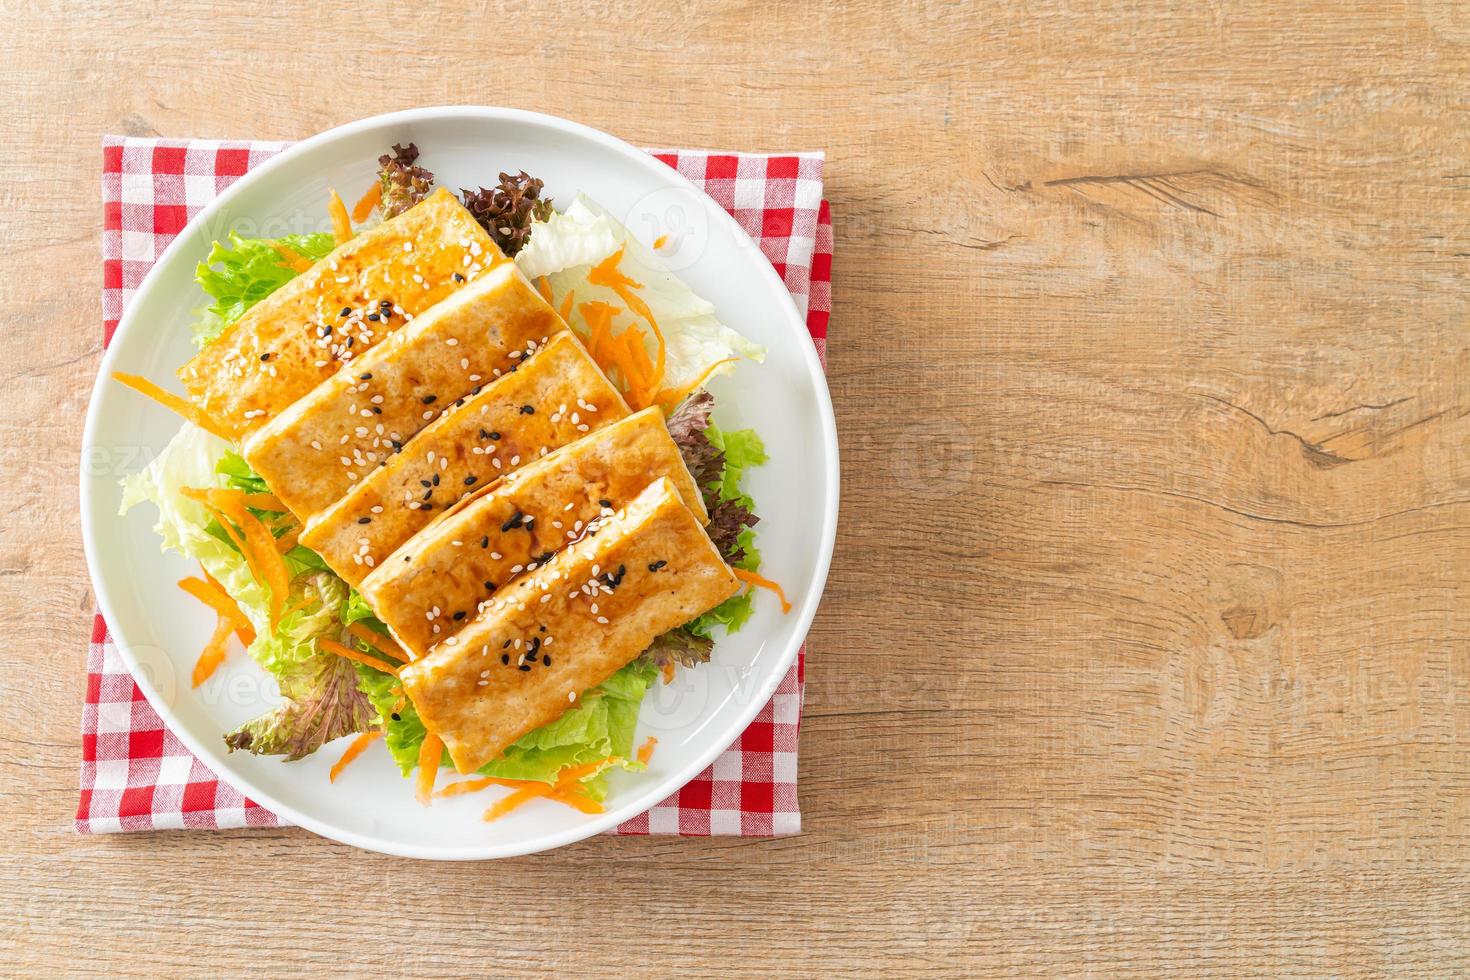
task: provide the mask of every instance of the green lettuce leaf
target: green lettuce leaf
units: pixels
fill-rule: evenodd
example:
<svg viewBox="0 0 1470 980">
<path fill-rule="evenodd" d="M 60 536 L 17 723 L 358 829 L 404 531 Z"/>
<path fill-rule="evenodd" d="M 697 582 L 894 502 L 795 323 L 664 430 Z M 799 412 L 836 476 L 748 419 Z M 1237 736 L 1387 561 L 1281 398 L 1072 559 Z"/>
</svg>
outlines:
<svg viewBox="0 0 1470 980">
<path fill-rule="evenodd" d="M 589 283 L 587 276 L 593 266 L 618 250 L 625 249 L 620 269 L 640 285 L 638 292 L 661 327 L 666 346 L 665 387 L 676 389 L 694 383 L 711 365 L 732 359 L 763 360 L 766 350 L 716 319 L 713 307 L 673 273 L 662 258 L 592 200 L 580 195 L 567 209 L 533 225 L 530 239 L 515 257 L 516 264 L 531 279 L 547 275 L 554 295 L 561 298 L 574 289 L 578 304 L 599 300 L 625 311 L 614 321 L 614 333 L 635 321 L 621 298 L 610 288 Z M 573 310 L 570 324 L 586 337 L 587 327 L 579 308 Z M 735 370 L 735 363 L 722 363 L 713 371 L 716 375 Z"/>
<path fill-rule="evenodd" d="M 123 479 L 123 513 L 142 502 L 154 503 L 160 516 L 153 529 L 161 536 L 163 548 L 199 562 L 237 603 L 258 634 L 248 651 L 257 663 L 275 677 L 286 703 L 227 738 L 233 748 L 299 757 L 335 737 L 365 730 L 374 712 L 355 684 L 345 683 L 335 656 L 320 652 L 316 642 L 323 637 L 340 638 L 342 626 L 340 612 L 348 597 L 348 587 L 312 552 L 299 546 L 287 555 L 294 576 L 287 606 L 295 605 L 309 594 L 319 599 L 284 616 L 275 631 L 270 629 L 270 591 L 255 581 L 245 560 L 201 505 L 183 494 L 182 489 L 243 484 L 247 490 L 257 478 L 232 452 L 227 443 L 187 423 L 146 469 Z"/>
<path fill-rule="evenodd" d="M 287 235 L 278 239 L 250 239 L 231 231 L 228 245 L 215 241 L 208 257 L 196 268 L 196 281 L 212 301 L 203 311 L 193 328 L 194 341 L 199 348 L 205 346 L 254 305 L 298 274 L 283 263 L 281 254 L 270 243 L 279 242 L 314 262 L 332 251 L 335 243 L 330 233 Z"/>
<path fill-rule="evenodd" d="M 576 705 L 557 720 L 531 732 L 506 749 L 502 756 L 479 770 L 482 775 L 551 783 L 563 768 L 619 755 L 619 768 L 636 771 L 646 768 L 633 758 L 633 742 L 640 705 L 658 671 L 653 665 L 636 660 L 581 696 Z M 397 678 L 358 664 L 362 686 L 374 704 L 385 729 L 385 743 L 404 776 L 415 768 L 426 730 L 411 702 L 399 703 Z M 590 797 L 601 801 L 606 795 L 606 777 L 600 772 L 582 782 Z"/>
</svg>

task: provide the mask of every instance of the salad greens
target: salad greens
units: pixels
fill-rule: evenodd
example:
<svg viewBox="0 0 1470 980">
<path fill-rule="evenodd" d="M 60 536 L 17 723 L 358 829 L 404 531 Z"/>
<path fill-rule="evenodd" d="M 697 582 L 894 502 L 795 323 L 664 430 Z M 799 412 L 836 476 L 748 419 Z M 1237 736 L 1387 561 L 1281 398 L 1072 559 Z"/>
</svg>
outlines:
<svg viewBox="0 0 1470 980">
<path fill-rule="evenodd" d="M 257 634 L 248 653 L 278 684 L 284 700 L 277 708 L 224 736 L 230 748 L 300 759 L 334 738 L 382 726 L 386 745 L 405 776 L 416 766 L 426 729 L 395 677 L 321 650 L 320 640 L 352 643 L 347 627 L 387 632 L 360 594 L 329 569 L 320 556 L 298 544 L 285 554 L 292 580 L 285 613 L 274 630 L 270 625 L 271 594 L 254 577 L 243 555 L 206 507 L 183 491 L 217 486 L 265 496 L 272 490 L 227 443 L 188 422 L 146 469 L 123 480 L 123 512 L 146 500 L 157 506 L 161 545 L 199 563 L 237 603 Z M 765 351 L 717 321 L 713 308 L 670 272 L 659 257 L 589 199 L 580 196 L 564 213 L 553 212 L 538 179 L 502 174 L 497 188 L 462 193 L 466 204 L 529 277 L 547 276 L 557 295 L 575 289 L 578 299 L 623 305 L 615 292 L 587 281 L 592 266 L 623 248 L 625 268 L 662 328 L 667 346 L 666 385 L 673 389 L 695 382 L 714 361 L 744 357 L 760 361 Z M 709 660 L 715 627 L 736 632 L 752 615 L 752 596 L 746 592 L 661 637 L 643 655 L 582 696 L 561 718 L 524 736 L 480 773 L 502 778 L 553 782 L 563 768 L 618 756 L 624 769 L 640 770 L 632 745 L 640 705 L 661 668 L 674 664 L 689 666 Z M 762 442 L 753 430 L 723 430 L 710 421 L 714 398 L 701 388 L 673 413 L 668 426 L 707 500 L 711 537 L 732 565 L 755 571 L 761 560 L 755 545 L 753 502 L 742 486 L 747 470 L 767 461 Z M 245 238 L 233 232 L 197 267 L 196 280 L 210 301 L 193 327 L 194 341 L 203 348 L 257 303 L 297 275 L 285 261 L 291 251 L 313 261 L 333 250 L 332 234 L 291 235 L 278 239 Z M 381 209 L 385 219 L 412 207 L 432 189 L 433 174 L 415 164 L 419 150 L 412 143 L 380 158 Z M 591 798 L 604 799 L 607 779 L 602 771 L 582 783 Z M 250 508 L 280 535 L 283 514 Z M 574 310 L 571 324 L 586 334 L 586 321 Z"/>
<path fill-rule="evenodd" d="M 253 306 L 298 274 L 283 262 L 283 255 L 275 246 L 279 244 L 312 261 L 322 258 L 333 249 L 335 243 L 331 233 L 288 235 L 278 239 L 260 239 L 244 238 L 231 231 L 228 245 L 215 241 L 207 259 L 196 268 L 196 280 L 213 302 L 203 310 L 200 319 L 193 325 L 193 337 L 197 346 L 204 347 Z"/>
</svg>

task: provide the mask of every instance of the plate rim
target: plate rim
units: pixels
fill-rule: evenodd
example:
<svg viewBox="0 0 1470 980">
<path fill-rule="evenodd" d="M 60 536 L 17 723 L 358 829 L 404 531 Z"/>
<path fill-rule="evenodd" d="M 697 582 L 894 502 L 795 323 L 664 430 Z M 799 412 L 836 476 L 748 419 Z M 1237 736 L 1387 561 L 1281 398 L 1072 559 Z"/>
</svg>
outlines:
<svg viewBox="0 0 1470 980">
<path fill-rule="evenodd" d="M 132 329 L 142 302 L 191 238 L 189 232 L 212 219 L 234 199 L 297 156 L 368 129 L 446 119 L 482 123 L 511 122 L 537 126 L 591 140 L 611 152 L 633 159 L 651 174 L 697 195 L 706 213 L 748 242 L 750 237 L 729 214 L 700 187 L 647 152 L 601 130 L 549 114 L 514 108 L 467 105 L 442 105 L 403 110 L 366 117 L 328 129 L 288 146 L 220 192 L 194 216 L 160 255 L 138 287 L 105 350 L 89 396 L 81 446 L 79 502 L 85 558 L 97 604 L 109 629 L 116 621 L 93 525 L 96 502 L 87 463 L 97 442 L 101 416 L 97 408 L 122 346 L 114 341 Z M 223 754 L 204 747 L 185 727 L 172 724 L 174 713 L 128 645 L 113 633 L 116 648 L 133 679 L 167 728 L 197 757 L 225 781 L 268 810 L 317 835 L 361 849 L 416 859 L 460 861 L 497 859 L 541 852 L 583 840 L 637 816 L 686 785 L 737 740 L 768 701 L 754 698 L 741 708 L 725 736 L 709 740 L 687 763 L 654 784 L 663 787 L 656 795 L 646 792 L 566 830 L 545 837 L 443 848 L 403 845 L 321 820 L 279 800 L 228 765 Z M 824 525 L 811 581 L 801 600 L 800 621 L 764 679 L 773 690 L 794 662 L 819 607 L 833 556 L 840 499 L 840 463 L 835 421 L 826 375 L 812 343 L 796 345 L 814 393 L 826 455 Z M 776 286 L 789 323 L 805 342 L 809 339 L 805 319 L 772 264 L 762 260 L 756 273 Z"/>
</svg>

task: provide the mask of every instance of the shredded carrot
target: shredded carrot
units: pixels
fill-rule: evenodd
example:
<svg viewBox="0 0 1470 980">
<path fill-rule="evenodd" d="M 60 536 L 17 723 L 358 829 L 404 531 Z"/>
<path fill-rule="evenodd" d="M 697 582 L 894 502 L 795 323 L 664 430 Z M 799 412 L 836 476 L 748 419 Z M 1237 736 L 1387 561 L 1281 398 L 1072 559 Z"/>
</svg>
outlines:
<svg viewBox="0 0 1470 980">
<path fill-rule="evenodd" d="M 286 608 L 283 612 L 283 618 L 308 607 L 320 599 L 318 595 L 313 592 L 309 592 L 299 601 Z"/>
<path fill-rule="evenodd" d="M 666 345 L 662 332 L 649 307 L 633 290 L 642 288 L 642 284 L 626 276 L 619 268 L 625 249 L 621 248 L 589 270 L 587 279 L 591 284 L 605 286 L 615 292 L 631 310 L 646 321 L 654 333 L 657 345 L 657 354 L 655 368 L 647 386 L 651 390 L 655 390 L 662 385 L 666 361 Z"/>
<path fill-rule="evenodd" d="M 333 188 L 330 192 L 330 198 L 328 208 L 333 230 L 334 239 L 338 245 L 345 243 L 353 237 L 351 221 L 345 204 L 338 193 Z"/>
<path fill-rule="evenodd" d="M 637 369 L 641 386 L 651 391 L 655 381 L 654 376 L 654 366 L 649 360 L 646 347 L 641 332 L 630 329 L 621 336 Z"/>
<path fill-rule="evenodd" d="M 247 648 L 254 642 L 256 636 L 253 626 L 239 609 L 222 585 L 201 565 L 201 573 L 206 583 L 220 594 L 229 600 L 239 614 L 240 618 L 243 622 L 243 626 L 236 624 L 236 635 Z"/>
<path fill-rule="evenodd" d="M 299 274 L 308 270 L 313 265 L 311 261 L 282 241 L 270 241 L 269 244 L 276 250 L 283 260 L 281 264 Z"/>
<path fill-rule="evenodd" d="M 675 677 L 675 663 L 671 661 L 664 664 L 661 669 L 662 679 L 666 685 L 672 682 Z"/>
<path fill-rule="evenodd" d="M 657 237 L 652 244 L 653 250 L 658 250 L 662 249 L 669 239 L 669 235 L 666 233 Z"/>
<path fill-rule="evenodd" d="M 615 307 L 599 301 L 580 304 L 578 308 L 589 328 L 588 352 L 605 370 L 610 365 L 603 360 L 604 354 L 603 347 L 609 340 L 612 317 L 617 311 Z"/>
<path fill-rule="evenodd" d="M 565 296 L 559 311 L 559 315 L 563 321 L 569 323 L 571 317 L 575 295 L 575 290 L 571 289 Z"/>
<path fill-rule="evenodd" d="M 658 741 L 655 737 L 649 736 L 637 752 L 637 758 L 640 763 L 646 764 L 651 760 L 654 749 Z"/>
<path fill-rule="evenodd" d="M 185 578 L 178 582 L 179 587 L 210 607 L 220 618 L 228 621 L 232 628 L 247 646 L 254 641 L 255 635 L 252 625 L 233 598 L 229 595 L 211 579 L 204 581 L 193 578 Z"/>
<path fill-rule="evenodd" d="M 354 760 L 377 738 L 384 733 L 380 730 L 372 730 L 358 735 L 349 745 L 337 762 L 332 766 L 329 772 L 329 782 L 334 782 L 343 770 Z"/>
<path fill-rule="evenodd" d="M 214 632 L 202 652 L 192 672 L 192 687 L 197 688 L 218 668 L 225 658 L 227 651 L 227 641 L 235 629 L 234 625 L 226 616 L 219 616 Z"/>
<path fill-rule="evenodd" d="M 573 790 L 553 790 L 546 798 L 574 807 L 584 813 L 597 814 L 605 812 L 602 805 L 581 792 Z"/>
<path fill-rule="evenodd" d="M 258 581 L 267 586 L 271 593 L 271 625 L 273 629 L 280 623 L 289 589 L 290 574 L 283 557 L 277 550 L 275 537 L 247 507 L 244 502 L 245 495 L 239 491 L 222 488 L 211 488 L 205 491 L 183 489 L 186 495 L 199 499 L 201 492 L 205 502 L 230 521 L 221 520 L 222 527 L 228 528 L 229 522 L 234 522 L 243 538 L 242 542 L 232 536 L 238 545 L 243 543 L 242 551 Z"/>
<path fill-rule="evenodd" d="M 406 663 L 412 658 L 398 646 L 389 636 L 375 631 L 359 622 L 348 627 L 348 632 L 355 638 L 378 653 L 391 657 Z"/>
<path fill-rule="evenodd" d="M 484 812 L 482 819 L 487 822 L 495 820 L 517 808 L 532 799 L 548 795 L 554 791 L 556 787 L 546 784 L 538 783 L 519 788 L 497 802 Z"/>
<path fill-rule="evenodd" d="M 274 494 L 266 493 L 257 493 L 245 494 L 241 491 L 233 491 L 242 494 L 245 505 L 253 509 L 278 513 L 290 513 L 283 502 Z"/>
<path fill-rule="evenodd" d="M 298 544 L 300 535 L 303 529 L 301 524 L 297 523 L 289 527 L 284 534 L 275 539 L 277 553 L 284 555 L 289 552 Z"/>
<path fill-rule="evenodd" d="M 606 766 L 622 761 L 620 756 L 610 756 L 603 759 L 575 766 L 565 768 L 557 775 L 557 786 L 563 788 L 598 772 Z"/>
<path fill-rule="evenodd" d="M 737 362 L 739 358 L 725 358 L 711 364 L 693 381 L 688 384 L 677 389 L 662 389 L 652 401 L 666 410 L 671 410 L 701 386 L 706 383 L 717 368 L 724 364 Z"/>
<path fill-rule="evenodd" d="M 219 437 L 231 442 L 235 442 L 235 434 L 205 414 L 195 405 L 183 398 L 162 388 L 151 381 L 141 376 L 123 373 L 113 373 L 114 380 L 151 398 L 193 424 Z"/>
<path fill-rule="evenodd" d="M 744 569 L 731 567 L 736 577 L 750 585 L 766 588 L 776 593 L 781 601 L 783 614 L 791 611 L 792 605 L 787 599 L 782 588 L 779 584 L 756 573 Z"/>
<path fill-rule="evenodd" d="M 434 794 L 436 798 L 447 798 L 477 792 L 492 786 L 501 786 L 511 788 L 519 788 L 536 785 L 545 785 L 529 780 L 519 780 L 494 777 L 478 777 L 449 784 Z"/>
<path fill-rule="evenodd" d="M 428 806 L 432 798 L 434 784 L 442 758 L 444 745 L 439 736 L 431 732 L 426 734 L 419 753 L 416 798 L 421 805 Z"/>
<path fill-rule="evenodd" d="M 385 673 L 397 676 L 399 668 L 373 656 L 356 650 L 333 640 L 323 638 L 318 640 L 318 644 L 323 650 L 360 663 Z"/>
<path fill-rule="evenodd" d="M 366 221 L 380 202 L 382 189 L 381 182 L 375 180 L 366 192 L 356 202 L 351 213 L 351 220 L 360 224 Z"/>
<path fill-rule="evenodd" d="M 550 305 L 554 305 L 551 286 L 546 276 L 542 275 L 537 278 L 536 283 L 536 287 L 541 296 Z"/>
</svg>

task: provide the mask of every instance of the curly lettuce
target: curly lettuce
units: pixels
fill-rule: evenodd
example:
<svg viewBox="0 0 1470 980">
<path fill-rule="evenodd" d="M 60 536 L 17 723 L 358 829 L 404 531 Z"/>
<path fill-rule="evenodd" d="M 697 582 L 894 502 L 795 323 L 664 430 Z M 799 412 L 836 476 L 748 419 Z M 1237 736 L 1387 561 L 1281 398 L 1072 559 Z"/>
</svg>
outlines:
<svg viewBox="0 0 1470 980">
<path fill-rule="evenodd" d="M 340 610 L 347 600 L 347 587 L 336 575 L 316 568 L 321 559 L 300 546 L 287 555 L 294 575 L 288 606 L 312 596 L 314 600 L 287 614 L 273 631 L 270 626 L 270 593 L 253 576 L 245 559 L 220 530 L 207 509 L 182 492 L 185 488 L 228 486 L 258 480 L 230 450 L 227 443 L 187 423 L 146 469 L 123 480 L 122 513 L 143 502 L 153 502 L 160 516 L 153 529 L 161 536 L 163 548 L 199 562 L 236 602 L 254 628 L 257 637 L 248 650 L 251 657 L 277 680 L 284 702 L 277 709 L 225 737 L 230 747 L 298 759 L 336 737 L 366 730 L 374 713 L 351 672 L 343 673 L 335 656 L 320 652 L 316 641 L 323 636 L 340 637 Z"/>
<path fill-rule="evenodd" d="M 559 772 L 566 767 L 600 761 L 616 755 L 619 759 L 582 783 L 584 789 L 595 801 L 605 799 L 607 789 L 605 771 L 613 766 L 636 772 L 646 768 L 634 758 L 633 741 L 641 704 L 658 670 L 649 662 L 635 661 L 585 693 L 562 717 L 525 735 L 478 772 L 486 776 L 554 783 Z M 360 682 L 376 709 L 385 732 L 384 743 L 405 777 L 417 766 L 419 751 L 427 731 L 411 702 L 402 696 L 400 684 L 393 676 L 359 665 Z"/>
<path fill-rule="evenodd" d="M 276 239 L 245 238 L 231 231 L 228 245 L 215 241 L 208 256 L 196 269 L 196 282 L 212 300 L 192 327 L 195 344 L 202 348 L 217 337 L 248 310 L 298 274 L 285 263 L 276 245 L 283 246 L 312 261 L 322 258 L 336 245 L 330 233 L 289 235 Z"/>
</svg>

